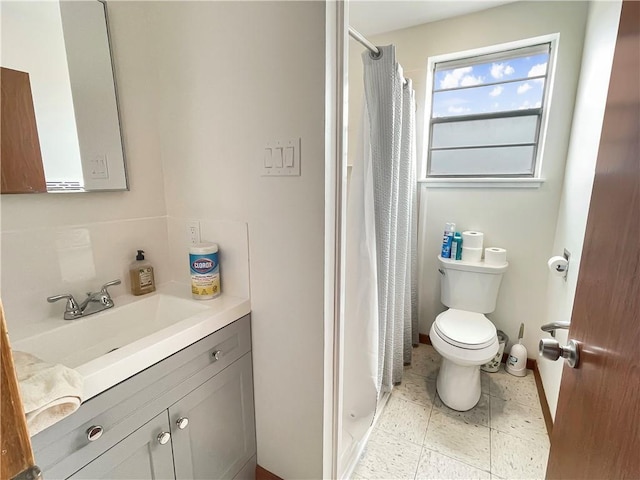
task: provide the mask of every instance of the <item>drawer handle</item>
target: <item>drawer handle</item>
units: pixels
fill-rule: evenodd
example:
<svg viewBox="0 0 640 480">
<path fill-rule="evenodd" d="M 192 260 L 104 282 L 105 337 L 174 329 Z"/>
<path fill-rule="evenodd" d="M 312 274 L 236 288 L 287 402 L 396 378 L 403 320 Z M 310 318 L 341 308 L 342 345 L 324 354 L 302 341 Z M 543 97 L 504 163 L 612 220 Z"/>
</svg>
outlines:
<svg viewBox="0 0 640 480">
<path fill-rule="evenodd" d="M 180 417 L 176 422 L 177 427 L 181 430 L 185 429 L 188 425 L 189 421 L 187 417 Z"/>
<path fill-rule="evenodd" d="M 221 359 L 223 355 L 223 352 L 219 350 L 216 350 L 211 353 L 212 360 L 217 361 Z"/>
<path fill-rule="evenodd" d="M 102 426 L 98 425 L 94 425 L 94 426 L 89 427 L 86 432 L 87 436 L 87 439 L 92 442 L 97 440 L 101 437 L 104 432 L 104 430 Z"/>
<path fill-rule="evenodd" d="M 164 445 L 168 443 L 171 437 L 171 434 L 168 432 L 161 432 L 157 437 L 157 439 L 160 445 Z"/>
</svg>

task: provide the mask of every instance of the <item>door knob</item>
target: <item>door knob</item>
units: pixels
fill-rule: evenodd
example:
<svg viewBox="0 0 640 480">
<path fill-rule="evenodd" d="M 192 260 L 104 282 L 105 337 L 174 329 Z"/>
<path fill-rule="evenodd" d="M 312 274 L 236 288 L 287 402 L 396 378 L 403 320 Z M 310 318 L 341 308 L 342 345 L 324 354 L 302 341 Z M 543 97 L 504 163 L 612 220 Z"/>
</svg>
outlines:
<svg viewBox="0 0 640 480">
<path fill-rule="evenodd" d="M 552 360 L 557 360 L 561 357 L 565 359 L 571 368 L 575 368 L 579 362 L 579 350 L 577 342 L 573 340 L 569 340 L 567 346 L 562 346 L 554 339 L 541 339 L 539 343 L 539 354 L 543 357 Z"/>
<path fill-rule="evenodd" d="M 188 425 L 189 421 L 187 417 L 182 417 L 178 419 L 177 418 L 176 424 L 178 428 L 182 430 L 186 428 Z"/>
<path fill-rule="evenodd" d="M 168 443 L 171 437 L 171 434 L 168 432 L 161 432 L 157 437 L 158 442 L 162 445 L 164 445 Z"/>
</svg>

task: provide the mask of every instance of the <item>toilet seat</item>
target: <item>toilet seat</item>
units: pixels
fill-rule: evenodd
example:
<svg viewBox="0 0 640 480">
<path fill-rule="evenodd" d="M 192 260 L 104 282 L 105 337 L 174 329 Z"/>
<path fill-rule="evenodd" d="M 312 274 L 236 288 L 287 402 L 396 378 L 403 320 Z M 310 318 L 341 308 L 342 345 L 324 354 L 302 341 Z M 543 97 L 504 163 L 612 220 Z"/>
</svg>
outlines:
<svg viewBox="0 0 640 480">
<path fill-rule="evenodd" d="M 492 322 L 484 315 L 480 313 L 454 309 L 450 309 L 437 316 L 433 326 L 435 331 L 443 340 L 451 345 L 468 350 L 480 350 L 488 347 L 495 343 L 497 338 L 497 334 L 496 329 Z"/>
</svg>

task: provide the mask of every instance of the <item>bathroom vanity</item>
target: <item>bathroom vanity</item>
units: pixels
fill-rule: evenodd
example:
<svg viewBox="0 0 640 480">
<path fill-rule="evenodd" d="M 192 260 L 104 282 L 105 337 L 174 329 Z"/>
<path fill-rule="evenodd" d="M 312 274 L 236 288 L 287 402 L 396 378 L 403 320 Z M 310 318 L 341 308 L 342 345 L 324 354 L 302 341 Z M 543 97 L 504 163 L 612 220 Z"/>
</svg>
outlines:
<svg viewBox="0 0 640 480">
<path fill-rule="evenodd" d="M 255 476 L 256 451 L 251 346 L 250 315 L 246 315 L 89 399 L 73 414 L 31 438 L 36 461 L 47 480 L 62 478 L 85 479 L 105 478 L 168 479 L 208 478 L 213 479 L 249 479 Z"/>
</svg>

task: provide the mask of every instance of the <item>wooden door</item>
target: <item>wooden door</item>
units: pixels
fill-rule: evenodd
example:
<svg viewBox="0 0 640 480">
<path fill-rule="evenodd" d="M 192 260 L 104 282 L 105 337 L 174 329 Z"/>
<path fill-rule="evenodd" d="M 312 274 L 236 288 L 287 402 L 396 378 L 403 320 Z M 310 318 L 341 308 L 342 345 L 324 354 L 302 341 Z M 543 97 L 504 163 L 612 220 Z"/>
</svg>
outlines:
<svg viewBox="0 0 640 480">
<path fill-rule="evenodd" d="M 180 480 L 195 479 L 232 479 L 255 454 L 256 449 L 251 355 L 247 354 L 180 400 L 169 408 L 171 423 L 176 478 Z M 179 420 L 187 418 L 188 424 L 182 423 L 183 428 L 179 428 Z"/>
<path fill-rule="evenodd" d="M 547 473 L 547 479 L 636 479 L 640 477 L 640 2 L 626 0 L 623 4 L 589 214 L 569 337 L 579 342 L 581 357 L 579 367 L 574 369 L 564 366 Z"/>
<path fill-rule="evenodd" d="M 0 317 L 1 333 L 0 342 L 0 375 L 1 379 L 0 386 L 0 453 L 0 478 L 9 479 L 28 471 L 35 472 L 39 470 L 34 464 L 34 458 L 17 380 L 2 307 L 0 303 Z"/>
<path fill-rule="evenodd" d="M 161 444 L 159 440 L 159 435 L 164 432 L 169 432 L 167 411 L 164 411 L 125 438 L 69 478 L 76 480 L 80 479 L 139 480 L 174 479 L 173 457 L 171 441 Z"/>
<path fill-rule="evenodd" d="M 0 145 L 0 193 L 29 193 L 46 192 L 46 185 L 30 81 L 28 73 L 1 67 L 0 76 L 1 100 L 0 105 L 1 128 Z"/>
</svg>

